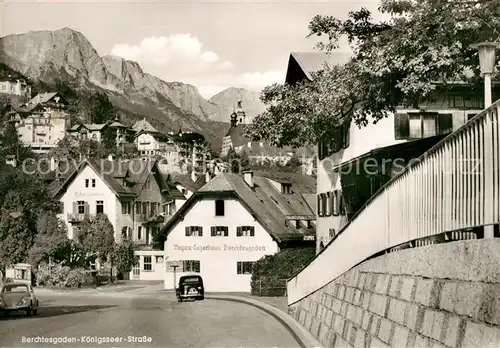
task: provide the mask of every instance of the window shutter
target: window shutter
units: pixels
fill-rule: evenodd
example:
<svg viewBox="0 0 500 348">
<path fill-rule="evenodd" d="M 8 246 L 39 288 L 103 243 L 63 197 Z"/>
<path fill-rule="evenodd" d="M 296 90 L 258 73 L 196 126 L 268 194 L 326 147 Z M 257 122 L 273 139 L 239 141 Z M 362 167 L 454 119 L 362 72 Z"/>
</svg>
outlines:
<svg viewBox="0 0 500 348">
<path fill-rule="evenodd" d="M 77 202 L 73 202 L 73 214 L 77 214 L 78 212 L 78 207 Z"/>
<path fill-rule="evenodd" d="M 330 195 L 331 197 L 331 192 L 327 192 L 325 195 L 325 216 L 331 216 L 332 212 L 331 200 Z"/>
<path fill-rule="evenodd" d="M 447 134 L 453 132 L 453 115 L 451 114 L 438 114 L 437 116 L 438 134 Z"/>
<path fill-rule="evenodd" d="M 321 160 L 325 158 L 325 152 L 326 152 L 324 139 L 323 137 L 319 139 L 318 146 L 318 159 Z"/>
<path fill-rule="evenodd" d="M 224 228 L 224 236 L 226 236 L 227 238 L 228 234 L 228 227 L 226 226 L 222 228 Z"/>
<path fill-rule="evenodd" d="M 344 199 L 343 194 L 340 190 L 339 193 L 339 211 L 340 215 L 345 215 L 346 213 L 345 201 Z"/>
<path fill-rule="evenodd" d="M 216 228 L 215 226 L 211 226 L 211 236 L 216 236 Z"/>
<path fill-rule="evenodd" d="M 343 149 L 347 149 L 349 147 L 350 143 L 350 121 L 343 124 Z"/>
<path fill-rule="evenodd" d="M 323 195 L 322 202 L 323 203 L 321 208 L 323 211 L 323 216 L 327 216 L 328 212 L 326 210 L 327 206 L 326 208 L 326 202 L 327 196 L 326 198 L 326 193 L 321 194 Z"/>
<path fill-rule="evenodd" d="M 251 226 L 250 229 L 250 236 L 254 237 L 253 236 L 255 235 L 254 226 Z"/>
<path fill-rule="evenodd" d="M 334 211 L 335 216 L 341 215 L 341 202 L 342 198 L 340 190 L 336 190 L 334 191 L 335 195 L 335 213 Z"/>
<path fill-rule="evenodd" d="M 203 227 L 202 226 L 198 226 L 199 235 L 200 237 L 203 236 Z"/>
<path fill-rule="evenodd" d="M 321 213 L 321 194 L 317 194 L 317 212 L 318 216 L 322 216 Z"/>
<path fill-rule="evenodd" d="M 185 229 L 185 236 L 190 236 L 190 227 L 186 226 Z"/>
<path fill-rule="evenodd" d="M 242 236 L 242 227 L 238 226 L 237 229 L 237 234 L 238 238 L 240 236 Z"/>
<path fill-rule="evenodd" d="M 85 214 L 89 214 L 90 212 L 90 208 L 88 203 L 86 201 L 84 204 L 84 210 Z"/>
<path fill-rule="evenodd" d="M 408 114 L 396 113 L 394 116 L 394 125 L 395 139 L 397 140 L 408 139 L 409 137 L 409 116 Z"/>
</svg>

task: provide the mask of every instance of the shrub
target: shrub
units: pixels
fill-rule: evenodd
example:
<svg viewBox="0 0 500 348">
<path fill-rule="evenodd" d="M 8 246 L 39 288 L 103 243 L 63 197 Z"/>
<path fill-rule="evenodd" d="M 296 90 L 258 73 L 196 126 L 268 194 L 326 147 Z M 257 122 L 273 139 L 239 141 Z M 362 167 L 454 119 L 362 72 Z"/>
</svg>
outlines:
<svg viewBox="0 0 500 348">
<path fill-rule="evenodd" d="M 315 247 L 308 247 L 306 248 L 297 248 L 285 249 L 273 255 L 269 255 L 257 261 L 254 265 L 252 271 L 251 289 L 252 295 L 263 296 L 284 296 L 286 293 L 286 280 L 290 278 L 302 269 L 315 255 Z"/>
<path fill-rule="evenodd" d="M 84 269 L 80 268 L 76 268 L 69 271 L 64 284 L 65 287 L 76 287 L 78 288 L 84 285 L 85 285 L 86 277 L 86 273 Z"/>
<path fill-rule="evenodd" d="M 52 264 L 50 268 L 47 263 L 40 264 L 36 273 L 37 286 L 71 287 L 79 287 L 92 284 L 92 277 L 86 273 L 86 271 L 82 268 L 75 268 L 71 269 L 70 267 L 59 264 Z"/>
</svg>

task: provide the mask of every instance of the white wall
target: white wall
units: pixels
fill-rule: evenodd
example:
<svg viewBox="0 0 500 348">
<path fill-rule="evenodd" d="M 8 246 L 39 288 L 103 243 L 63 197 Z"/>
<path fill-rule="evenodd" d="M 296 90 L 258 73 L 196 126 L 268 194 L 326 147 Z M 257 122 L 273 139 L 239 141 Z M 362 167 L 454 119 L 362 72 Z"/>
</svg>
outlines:
<svg viewBox="0 0 500 348">
<path fill-rule="evenodd" d="M 140 270 L 139 277 L 134 278 L 133 271 L 130 274 L 130 279 L 141 280 L 163 280 L 165 277 L 165 272 L 164 251 L 160 250 L 149 250 L 151 251 L 143 250 L 138 250 L 134 253 L 139 256 L 139 266 Z M 144 260 L 145 256 L 151 256 L 151 270 L 144 270 Z"/>
<path fill-rule="evenodd" d="M 155 138 L 150 134 L 146 133 L 141 133 L 136 139 L 137 147 L 139 151 L 155 151 L 159 149 L 159 145 Z"/>
<path fill-rule="evenodd" d="M 249 292 L 251 275 L 243 275 L 237 274 L 237 261 L 256 261 L 266 255 L 272 255 L 279 250 L 278 245 L 255 219 L 251 215 L 239 201 L 232 199 L 225 200 L 225 216 L 221 217 L 215 216 L 215 201 L 212 199 L 199 201 L 185 214 L 184 220 L 179 221 L 170 232 L 165 243 L 165 258 L 167 262 L 187 260 L 200 260 L 200 274 L 203 278 L 206 292 Z M 255 226 L 255 237 L 236 237 L 237 226 Z M 185 226 L 203 226 L 203 237 L 185 236 Z M 228 237 L 219 236 L 211 237 L 211 226 L 228 226 L 229 233 Z M 165 282 L 165 289 L 173 289 L 173 270 L 167 266 Z M 259 251 L 238 251 L 228 250 L 227 246 L 259 247 Z M 202 248 L 215 248 L 219 250 L 203 250 Z M 186 274 L 177 272 L 177 280 L 180 275 Z"/>
<path fill-rule="evenodd" d="M 90 166 L 86 166 L 75 178 L 62 196 L 60 200 L 63 204 L 64 208 L 64 212 L 61 217 L 68 227 L 68 237 L 73 238 L 74 236 L 72 227 L 67 220 L 67 213 L 77 213 L 73 211 L 73 202 L 80 201 L 86 201 L 90 207 L 90 214 L 92 215 L 96 213 L 96 201 L 100 200 L 104 201 L 104 212 L 108 217 L 115 230 L 115 237 L 119 237 L 120 226 L 118 226 L 117 217 L 121 211 L 116 211 L 120 205 L 116 196 L 107 185 Z M 89 179 L 89 188 L 85 187 L 85 179 Z M 96 179 L 96 187 L 92 187 L 92 179 Z"/>
</svg>

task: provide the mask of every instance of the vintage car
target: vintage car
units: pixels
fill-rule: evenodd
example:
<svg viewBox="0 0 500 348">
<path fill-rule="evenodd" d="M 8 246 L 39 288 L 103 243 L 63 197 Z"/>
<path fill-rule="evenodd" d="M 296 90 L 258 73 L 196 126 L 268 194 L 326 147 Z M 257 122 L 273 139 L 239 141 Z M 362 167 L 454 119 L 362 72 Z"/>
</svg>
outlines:
<svg viewBox="0 0 500 348">
<path fill-rule="evenodd" d="M 37 313 L 39 301 L 34 292 L 30 282 L 22 281 L 14 281 L 16 282 L 7 283 L 2 286 L 0 293 L 0 312 L 6 313 L 14 311 L 25 311 L 27 316 L 36 315 Z"/>
<path fill-rule="evenodd" d="M 179 302 L 181 302 L 185 299 L 204 300 L 204 289 L 203 280 L 201 276 L 197 275 L 186 275 L 180 277 L 178 286 L 176 290 L 176 295 Z"/>
</svg>

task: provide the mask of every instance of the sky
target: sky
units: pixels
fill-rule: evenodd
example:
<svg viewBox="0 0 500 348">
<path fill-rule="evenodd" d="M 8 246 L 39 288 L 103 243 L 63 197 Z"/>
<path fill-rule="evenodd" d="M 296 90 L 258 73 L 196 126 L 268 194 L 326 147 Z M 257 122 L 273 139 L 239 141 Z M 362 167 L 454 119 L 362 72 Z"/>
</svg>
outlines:
<svg viewBox="0 0 500 348">
<path fill-rule="evenodd" d="M 290 52 L 313 51 L 317 38 L 307 38 L 309 21 L 317 14 L 331 15 L 344 20 L 349 11 L 365 7 L 376 12 L 377 0 L 367 1 L 314 1 L 263 1 L 209 1 L 205 0 L 187 1 L 136 1 L 114 0 L 109 1 L 41 0 L 34 1 L 14 0 L 0 0 L 0 36 L 40 30 L 53 30 L 68 27 L 83 33 L 101 57 L 110 54 L 138 62 L 144 71 L 167 81 L 180 81 L 196 86 L 203 97 L 208 98 L 228 87 L 239 87 L 257 91 L 274 82 L 283 83 Z M 349 46 L 343 45 L 341 51 L 349 51 Z"/>
</svg>

